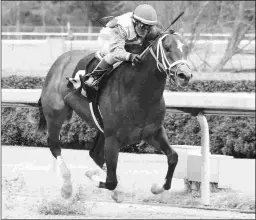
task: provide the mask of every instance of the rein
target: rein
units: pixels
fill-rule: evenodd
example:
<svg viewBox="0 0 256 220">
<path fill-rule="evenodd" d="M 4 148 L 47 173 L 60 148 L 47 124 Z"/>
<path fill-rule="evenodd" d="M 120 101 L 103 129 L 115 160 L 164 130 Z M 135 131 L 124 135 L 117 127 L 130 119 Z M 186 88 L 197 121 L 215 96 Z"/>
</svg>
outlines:
<svg viewBox="0 0 256 220">
<path fill-rule="evenodd" d="M 157 47 L 156 56 L 152 48 L 151 46 L 149 50 L 149 51 L 156 61 L 157 65 L 157 67 L 161 72 L 164 71 L 168 78 L 170 75 L 174 76 L 175 80 L 174 81 L 177 85 L 178 81 L 178 75 L 177 75 L 179 67 L 184 64 L 190 66 L 188 62 L 187 61 L 183 59 L 176 61 L 171 64 L 168 60 L 165 53 L 163 46 L 163 39 L 170 34 L 165 34 L 159 38 L 157 42 Z M 174 73 L 170 70 L 175 66 L 177 66 L 174 72 Z M 160 56 L 161 58 L 162 64 L 159 60 Z"/>
</svg>

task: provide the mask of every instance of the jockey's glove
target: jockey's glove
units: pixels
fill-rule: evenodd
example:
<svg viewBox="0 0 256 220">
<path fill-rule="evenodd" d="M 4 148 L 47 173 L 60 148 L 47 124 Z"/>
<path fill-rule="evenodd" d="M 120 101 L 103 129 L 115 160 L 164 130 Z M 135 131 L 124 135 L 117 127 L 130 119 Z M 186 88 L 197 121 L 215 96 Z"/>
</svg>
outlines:
<svg viewBox="0 0 256 220">
<path fill-rule="evenodd" d="M 129 62 L 130 61 L 135 64 L 140 64 L 142 61 L 141 57 L 139 56 L 141 55 L 131 53 L 129 58 Z"/>
</svg>

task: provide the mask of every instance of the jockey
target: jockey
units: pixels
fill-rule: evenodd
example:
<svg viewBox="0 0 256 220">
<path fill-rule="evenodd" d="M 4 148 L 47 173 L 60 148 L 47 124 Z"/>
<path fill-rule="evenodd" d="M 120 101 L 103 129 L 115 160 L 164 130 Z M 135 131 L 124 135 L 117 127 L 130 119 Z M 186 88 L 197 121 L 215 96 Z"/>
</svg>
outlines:
<svg viewBox="0 0 256 220">
<path fill-rule="evenodd" d="M 98 40 L 100 47 L 100 52 L 104 57 L 95 68 L 91 74 L 88 80 L 84 82 L 86 86 L 98 90 L 97 86 L 100 78 L 105 72 L 111 68 L 113 64 L 119 61 L 130 61 L 136 64 L 140 63 L 142 61 L 138 54 L 129 53 L 124 48 L 126 43 L 141 44 L 150 31 L 153 26 L 157 25 L 157 13 L 152 6 L 145 4 L 137 6 L 133 12 L 129 12 L 122 15 L 114 18 L 107 23 L 105 27 L 101 30 L 99 35 Z"/>
</svg>

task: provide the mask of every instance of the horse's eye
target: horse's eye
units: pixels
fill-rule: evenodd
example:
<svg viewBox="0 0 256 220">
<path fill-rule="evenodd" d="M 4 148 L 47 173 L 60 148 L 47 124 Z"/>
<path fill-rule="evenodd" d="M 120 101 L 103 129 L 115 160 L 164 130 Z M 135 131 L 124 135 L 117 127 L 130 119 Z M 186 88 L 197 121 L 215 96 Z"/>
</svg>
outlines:
<svg viewBox="0 0 256 220">
<path fill-rule="evenodd" d="M 170 47 L 166 47 L 165 49 L 168 53 L 169 51 L 170 53 L 171 49 Z"/>
</svg>

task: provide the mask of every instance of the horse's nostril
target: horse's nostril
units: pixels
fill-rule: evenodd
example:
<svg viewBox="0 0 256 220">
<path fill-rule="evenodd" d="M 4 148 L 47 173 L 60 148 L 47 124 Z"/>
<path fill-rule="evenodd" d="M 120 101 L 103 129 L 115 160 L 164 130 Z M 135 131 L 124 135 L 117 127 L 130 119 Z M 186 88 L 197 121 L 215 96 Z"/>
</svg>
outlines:
<svg viewBox="0 0 256 220">
<path fill-rule="evenodd" d="M 178 77 L 183 80 L 187 78 L 186 77 L 184 73 L 180 73 L 179 72 Z"/>
</svg>

